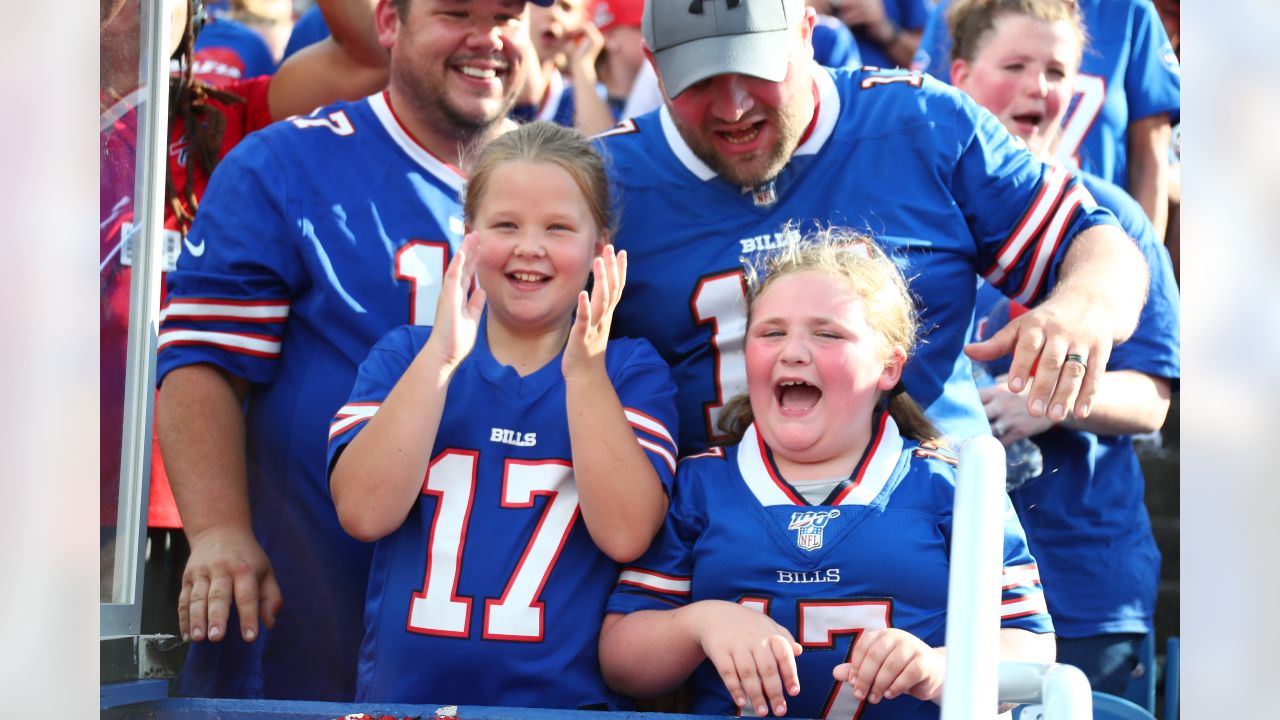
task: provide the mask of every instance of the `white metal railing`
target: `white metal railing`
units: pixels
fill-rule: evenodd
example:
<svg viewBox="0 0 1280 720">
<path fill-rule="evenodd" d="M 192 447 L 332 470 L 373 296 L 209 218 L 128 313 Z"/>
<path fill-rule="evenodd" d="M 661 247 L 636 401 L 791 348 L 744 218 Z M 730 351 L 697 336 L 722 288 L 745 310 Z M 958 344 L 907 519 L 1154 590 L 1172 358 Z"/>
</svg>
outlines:
<svg viewBox="0 0 1280 720">
<path fill-rule="evenodd" d="M 1040 703 L 1043 720 L 1087 720 L 1092 717 L 1092 696 L 1088 680 L 1080 670 L 1070 665 L 1000 662 L 999 653 L 1005 500 L 1005 454 L 1003 446 L 994 437 L 984 436 L 969 440 L 960 449 L 954 508 L 946 632 L 947 668 L 941 714 L 942 720 L 966 720 L 994 717 L 999 703 Z"/>
<path fill-rule="evenodd" d="M 137 169 L 134 220 L 137 231 L 133 241 L 122 440 L 112 602 L 100 604 L 100 635 L 138 635 L 140 629 L 145 529 L 149 484 L 156 352 L 161 274 L 161 259 L 167 152 L 169 67 L 168 57 L 170 8 L 175 0 L 147 0 L 141 6 L 141 52 L 140 84 L 148 90 L 138 109 L 139 163 Z"/>
</svg>

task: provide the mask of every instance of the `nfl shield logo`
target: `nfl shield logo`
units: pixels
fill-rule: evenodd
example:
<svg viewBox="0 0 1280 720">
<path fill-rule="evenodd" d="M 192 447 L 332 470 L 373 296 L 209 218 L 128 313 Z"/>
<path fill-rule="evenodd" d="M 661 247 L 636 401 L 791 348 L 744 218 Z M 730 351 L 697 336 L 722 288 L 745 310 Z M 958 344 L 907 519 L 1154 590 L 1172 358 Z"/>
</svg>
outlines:
<svg viewBox="0 0 1280 720">
<path fill-rule="evenodd" d="M 759 186 L 743 188 L 743 192 L 749 192 L 752 194 L 753 204 L 757 207 L 769 207 L 776 203 L 778 199 L 776 188 L 775 180 L 769 180 Z"/>
<path fill-rule="evenodd" d="M 839 509 L 824 511 L 810 511 L 794 512 L 788 525 L 788 529 L 797 531 L 797 544 L 799 548 L 808 551 L 817 550 L 823 546 L 824 536 L 824 530 L 829 521 L 842 515 Z"/>
</svg>

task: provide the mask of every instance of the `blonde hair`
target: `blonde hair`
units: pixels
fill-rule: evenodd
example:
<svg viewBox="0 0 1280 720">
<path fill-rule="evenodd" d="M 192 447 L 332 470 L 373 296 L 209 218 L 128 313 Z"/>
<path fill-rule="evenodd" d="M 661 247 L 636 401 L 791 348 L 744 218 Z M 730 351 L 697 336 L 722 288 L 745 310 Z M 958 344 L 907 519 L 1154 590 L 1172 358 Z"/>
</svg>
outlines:
<svg viewBox="0 0 1280 720">
<path fill-rule="evenodd" d="M 946 11 L 947 26 L 952 41 L 951 60 L 961 59 L 972 62 L 986 41 L 998 18 L 1006 14 L 1028 16 L 1047 23 L 1066 22 L 1076 31 L 1082 50 L 1089 41 L 1079 6 L 1075 0 L 956 0 Z"/>
<path fill-rule="evenodd" d="M 603 158 L 587 138 L 577 131 L 547 121 L 538 121 L 521 126 L 490 141 L 481 148 L 470 166 L 470 174 L 463 200 L 465 221 L 469 225 L 474 221 L 487 190 L 489 179 L 496 168 L 512 162 L 551 163 L 565 170 L 581 191 L 599 232 L 611 234 L 613 217 L 609 185 Z"/>
<path fill-rule="evenodd" d="M 753 308 L 758 300 L 775 281 L 788 276 L 813 271 L 826 273 L 836 278 L 860 299 L 869 326 L 875 332 L 886 361 L 891 348 L 900 348 L 908 359 L 918 344 L 919 321 L 918 314 L 905 280 L 896 265 L 870 237 L 847 228 L 829 227 L 814 232 L 765 256 L 762 261 L 745 265 L 748 293 L 747 323 L 749 328 Z M 939 442 L 940 434 L 918 405 L 901 387 L 900 382 L 898 387 L 888 393 L 887 408 L 904 436 L 926 442 Z M 748 396 L 744 393 L 727 403 L 720 417 L 719 427 L 737 442 L 753 420 Z"/>
</svg>

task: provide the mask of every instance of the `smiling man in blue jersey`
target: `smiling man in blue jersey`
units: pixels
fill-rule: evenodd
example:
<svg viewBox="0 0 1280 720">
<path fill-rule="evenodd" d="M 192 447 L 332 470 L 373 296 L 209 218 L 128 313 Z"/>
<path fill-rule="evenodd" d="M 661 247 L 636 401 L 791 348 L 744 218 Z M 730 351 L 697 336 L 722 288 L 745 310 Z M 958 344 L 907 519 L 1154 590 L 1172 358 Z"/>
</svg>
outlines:
<svg viewBox="0 0 1280 720">
<path fill-rule="evenodd" d="M 1075 179 L 1036 160 L 994 117 L 960 93 L 925 76 L 904 71 L 824 69 L 813 62 L 811 39 L 816 14 L 798 0 L 648 0 L 642 24 L 647 47 L 662 82 L 665 106 L 601 136 L 623 212 L 615 243 L 629 252 L 632 270 L 614 321 L 616 335 L 648 338 L 671 364 L 679 392 L 681 453 L 694 453 L 723 437 L 715 424 L 725 403 L 744 390 L 743 349 L 745 310 L 742 261 L 822 225 L 844 225 L 870 232 L 900 264 L 918 300 L 926 340 L 903 382 L 948 437 L 959 439 L 990 433 L 965 352 L 984 360 L 1014 352 L 1009 380 L 1016 390 L 1030 383 L 1029 411 L 1038 416 L 1085 415 L 1113 344 L 1126 338 L 1136 323 L 1146 285 L 1146 265 L 1133 243 Z M 973 318 L 976 273 L 1032 310 L 990 340 L 963 350 Z"/>
<path fill-rule="evenodd" d="M 191 245 L 168 280 L 169 295 L 159 339 L 157 420 L 170 480 L 192 548 L 178 609 L 183 633 L 195 641 L 175 690 L 183 694 L 343 701 L 353 698 L 371 549 L 342 532 L 328 490 L 325 462 L 328 423 L 349 394 L 359 364 L 379 337 L 400 324 L 432 322 L 441 276 L 462 235 L 460 152 L 466 147 L 493 137 L 512 125 L 505 118 L 523 81 L 527 15 L 525 0 L 381 0 L 374 14 L 379 38 L 390 54 L 389 88 L 358 102 L 331 105 L 275 124 L 245 139 L 215 171 L 188 237 Z"/>
</svg>

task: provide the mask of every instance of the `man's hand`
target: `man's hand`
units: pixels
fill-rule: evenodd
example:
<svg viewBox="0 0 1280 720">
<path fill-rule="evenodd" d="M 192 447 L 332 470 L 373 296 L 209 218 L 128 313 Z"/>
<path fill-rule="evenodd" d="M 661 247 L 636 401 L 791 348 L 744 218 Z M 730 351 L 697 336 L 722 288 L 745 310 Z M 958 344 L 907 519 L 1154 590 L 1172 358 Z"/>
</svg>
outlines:
<svg viewBox="0 0 1280 720">
<path fill-rule="evenodd" d="M 1018 394 L 1031 381 L 1027 404 L 1030 415 L 1060 422 L 1072 412 L 1081 419 L 1089 415 L 1100 375 L 1106 370 L 1115 334 L 1113 318 L 1104 310 L 1094 306 L 1079 294 L 1054 294 L 1040 305 L 1015 319 L 986 341 L 965 346 L 964 352 L 974 360 L 989 362 L 1012 352 L 1013 358 L 1008 374 L 1008 390 Z"/>
<path fill-rule="evenodd" d="M 180 629 L 183 639 L 221 641 L 226 633 L 231 604 L 233 599 L 239 616 L 243 639 L 249 643 L 257 638 L 259 617 L 267 628 L 272 627 L 283 601 L 282 594 L 267 556 L 248 529 L 236 527 L 213 527 L 190 539 L 191 554 L 184 572 L 178 607 Z"/>
</svg>

